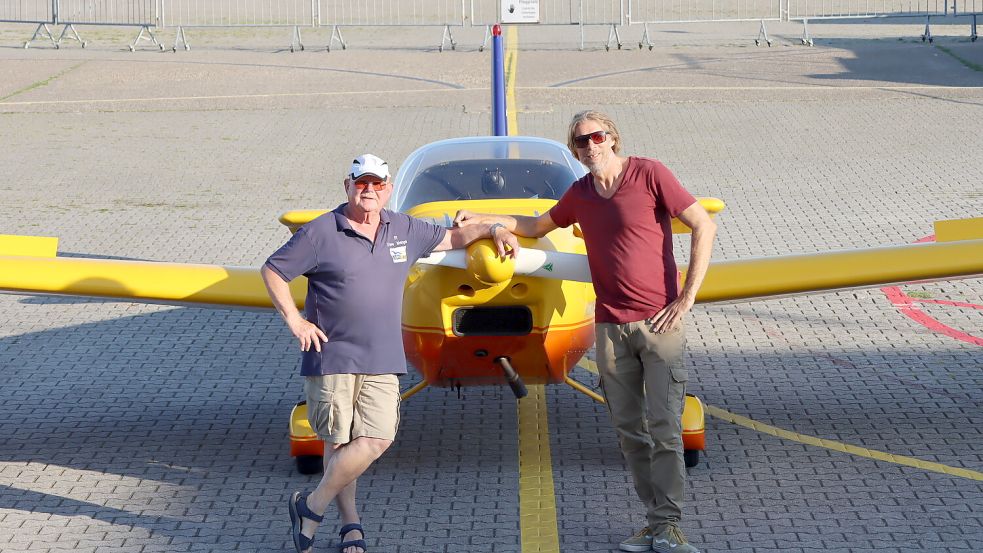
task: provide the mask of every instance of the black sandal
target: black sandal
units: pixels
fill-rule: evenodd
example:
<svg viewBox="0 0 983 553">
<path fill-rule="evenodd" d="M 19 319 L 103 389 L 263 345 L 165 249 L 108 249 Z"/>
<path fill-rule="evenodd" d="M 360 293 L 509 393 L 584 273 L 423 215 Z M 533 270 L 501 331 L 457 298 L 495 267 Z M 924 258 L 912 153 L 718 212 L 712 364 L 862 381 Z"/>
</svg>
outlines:
<svg viewBox="0 0 983 553">
<path fill-rule="evenodd" d="M 291 531 L 294 543 L 297 553 L 302 553 L 311 547 L 314 541 L 314 536 L 309 538 L 301 533 L 302 527 L 302 519 L 306 518 L 315 522 L 319 523 L 323 520 L 323 516 L 317 515 L 310 510 L 306 503 L 307 496 L 303 495 L 299 492 L 294 492 L 289 501 L 289 512 L 291 520 Z"/>
<path fill-rule="evenodd" d="M 343 540 L 345 535 L 350 532 L 356 530 L 361 533 L 362 539 L 346 541 L 341 542 L 338 546 L 339 553 L 344 553 L 344 550 L 349 547 L 357 547 L 362 549 L 363 553 L 367 552 L 367 547 L 364 538 L 365 535 L 361 524 L 357 523 L 351 523 L 343 526 L 340 532 L 340 539 Z"/>
</svg>

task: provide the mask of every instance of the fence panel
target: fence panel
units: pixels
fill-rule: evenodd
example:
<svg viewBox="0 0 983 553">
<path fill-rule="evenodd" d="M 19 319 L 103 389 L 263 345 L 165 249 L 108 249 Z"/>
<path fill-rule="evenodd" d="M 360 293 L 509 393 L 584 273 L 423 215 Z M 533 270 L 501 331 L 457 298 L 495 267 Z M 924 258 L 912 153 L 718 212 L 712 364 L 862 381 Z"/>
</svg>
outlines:
<svg viewBox="0 0 983 553">
<path fill-rule="evenodd" d="M 314 26 L 316 19 L 315 0 L 162 0 L 162 26 L 179 27 L 273 27 Z"/>
<path fill-rule="evenodd" d="M 318 26 L 464 26 L 466 19 L 466 2 L 462 0 L 318 0 Z"/>
<path fill-rule="evenodd" d="M 983 0 L 954 0 L 953 6 L 954 10 L 954 14 L 963 14 L 967 15 L 976 14 L 983 14 Z"/>
<path fill-rule="evenodd" d="M 623 0 L 582 0 L 582 10 L 577 22 L 581 22 L 585 25 L 622 25 L 624 21 L 625 6 Z M 567 1 L 572 4 L 572 0 Z"/>
<path fill-rule="evenodd" d="M 908 17 L 944 15 L 947 13 L 947 0 L 788 0 L 788 20 L 793 21 L 831 19 L 879 18 L 896 17 Z"/>
<path fill-rule="evenodd" d="M 782 0 L 629 0 L 629 23 L 683 23 L 745 21 L 780 20 L 782 12 Z"/>
<path fill-rule="evenodd" d="M 42 24 L 46 23 L 50 24 L 54 23 L 53 0 L 0 0 L 0 22 Z"/>
<path fill-rule="evenodd" d="M 132 26 L 155 26 L 158 22 L 157 0 L 57 0 L 57 22 L 66 25 L 109 25 Z"/>
</svg>

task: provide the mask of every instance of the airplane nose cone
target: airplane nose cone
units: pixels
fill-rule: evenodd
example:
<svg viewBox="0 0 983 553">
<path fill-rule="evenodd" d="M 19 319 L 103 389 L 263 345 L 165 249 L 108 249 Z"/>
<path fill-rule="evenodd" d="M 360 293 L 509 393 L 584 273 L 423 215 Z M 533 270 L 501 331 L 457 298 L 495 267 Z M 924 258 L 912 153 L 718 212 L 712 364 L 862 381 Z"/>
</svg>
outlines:
<svg viewBox="0 0 983 553">
<path fill-rule="evenodd" d="M 512 278 L 515 269 L 514 261 L 510 256 L 504 259 L 500 258 L 492 241 L 485 239 L 473 243 L 467 247 L 467 268 L 471 275 L 483 284 L 494 285 L 507 281 Z"/>
</svg>

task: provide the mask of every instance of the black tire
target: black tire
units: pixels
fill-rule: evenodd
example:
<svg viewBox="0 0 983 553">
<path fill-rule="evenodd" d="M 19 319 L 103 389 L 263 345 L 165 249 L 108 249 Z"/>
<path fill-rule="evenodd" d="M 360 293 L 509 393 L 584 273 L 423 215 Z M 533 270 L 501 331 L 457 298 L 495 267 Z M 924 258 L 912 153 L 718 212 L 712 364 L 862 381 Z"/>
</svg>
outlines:
<svg viewBox="0 0 983 553">
<path fill-rule="evenodd" d="M 321 456 L 305 455 L 296 457 L 296 461 L 297 469 L 300 474 L 308 475 L 321 473 L 323 469 L 323 461 Z"/>
<path fill-rule="evenodd" d="M 699 464 L 700 456 L 700 450 L 691 449 L 693 450 L 684 450 L 684 463 L 687 468 L 693 468 Z"/>
</svg>

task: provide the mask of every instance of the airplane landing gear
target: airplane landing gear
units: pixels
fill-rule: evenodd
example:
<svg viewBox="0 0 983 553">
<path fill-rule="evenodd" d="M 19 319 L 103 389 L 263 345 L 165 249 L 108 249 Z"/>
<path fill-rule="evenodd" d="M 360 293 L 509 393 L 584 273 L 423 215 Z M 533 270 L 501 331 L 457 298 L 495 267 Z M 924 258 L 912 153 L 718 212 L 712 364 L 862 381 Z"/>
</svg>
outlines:
<svg viewBox="0 0 983 553">
<path fill-rule="evenodd" d="M 700 456 L 700 450 L 696 449 L 685 449 L 684 452 L 684 463 L 686 468 L 693 468 L 699 464 Z"/>
<path fill-rule="evenodd" d="M 320 473 L 323 469 L 323 460 L 322 456 L 310 455 L 301 455 L 296 457 L 296 461 L 297 471 L 301 474 L 308 475 Z"/>
<path fill-rule="evenodd" d="M 508 358 L 503 356 L 495 359 L 495 361 L 502 369 L 507 381 L 515 396 L 518 400 L 524 397 L 528 394 L 526 387 L 518 374 L 511 365 Z"/>
</svg>

